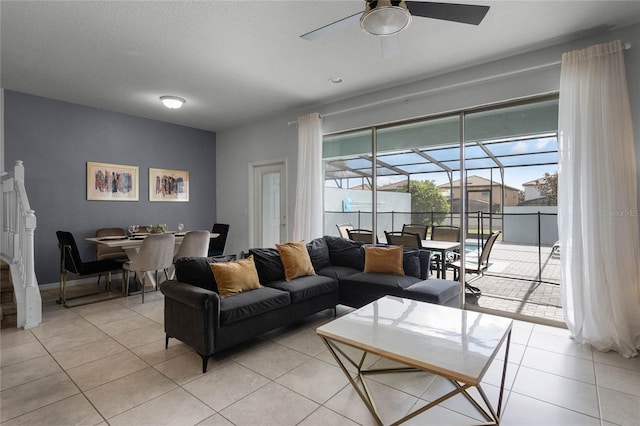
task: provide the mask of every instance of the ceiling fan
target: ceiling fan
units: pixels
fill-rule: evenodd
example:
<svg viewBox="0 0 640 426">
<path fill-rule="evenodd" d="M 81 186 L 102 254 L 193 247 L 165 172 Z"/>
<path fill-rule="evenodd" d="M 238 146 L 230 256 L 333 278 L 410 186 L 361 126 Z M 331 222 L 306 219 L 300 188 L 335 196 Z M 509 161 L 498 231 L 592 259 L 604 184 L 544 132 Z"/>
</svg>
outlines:
<svg viewBox="0 0 640 426">
<path fill-rule="evenodd" d="M 381 38 L 383 57 L 388 58 L 400 53 L 399 43 L 396 35 L 410 24 L 412 16 L 416 16 L 468 24 L 477 25 L 482 21 L 489 9 L 489 6 L 447 3 L 397 0 L 365 0 L 365 12 L 354 14 L 309 32 L 300 37 L 306 40 L 315 40 L 346 26 L 359 20 L 361 29 L 366 32 Z"/>
</svg>

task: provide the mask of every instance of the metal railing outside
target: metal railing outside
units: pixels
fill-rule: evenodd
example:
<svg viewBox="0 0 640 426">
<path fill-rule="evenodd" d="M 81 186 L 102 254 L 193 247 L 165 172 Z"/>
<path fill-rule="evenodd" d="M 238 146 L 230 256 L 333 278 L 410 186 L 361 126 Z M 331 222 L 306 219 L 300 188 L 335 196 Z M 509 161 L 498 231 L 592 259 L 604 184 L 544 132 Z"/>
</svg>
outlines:
<svg viewBox="0 0 640 426">
<path fill-rule="evenodd" d="M 557 214 L 538 211 L 534 213 L 491 213 L 479 211 L 463 215 L 459 212 L 412 212 L 393 211 L 377 213 L 377 236 L 384 236 L 384 231 L 401 231 L 404 223 L 416 223 L 459 226 L 463 217 L 467 220 L 465 244 L 467 256 L 480 255 L 483 246 L 490 234 L 495 231 L 501 231 L 501 235 L 491 251 L 490 263 L 495 265 L 485 275 L 530 281 L 556 285 L 560 285 L 560 274 L 559 253 L 553 250 L 553 245 L 558 239 Z M 357 228 L 371 229 L 371 211 L 354 211 L 350 212 L 332 211 L 325 211 L 325 235 L 338 235 L 335 224 L 350 223 Z"/>
</svg>

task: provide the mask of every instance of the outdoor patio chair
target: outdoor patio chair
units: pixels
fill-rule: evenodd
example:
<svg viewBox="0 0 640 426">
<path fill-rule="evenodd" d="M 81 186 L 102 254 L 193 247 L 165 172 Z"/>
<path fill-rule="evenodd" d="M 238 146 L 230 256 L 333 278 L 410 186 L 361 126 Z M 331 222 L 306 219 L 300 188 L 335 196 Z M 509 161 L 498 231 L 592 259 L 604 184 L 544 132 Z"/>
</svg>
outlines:
<svg viewBox="0 0 640 426">
<path fill-rule="evenodd" d="M 377 235 L 374 242 L 374 236 L 372 230 L 360 229 L 347 229 L 349 239 L 356 241 L 360 241 L 369 244 L 378 243 Z"/>
<path fill-rule="evenodd" d="M 489 258 L 493 245 L 501 233 L 501 231 L 494 231 L 489 237 L 483 246 L 482 251 L 479 257 L 473 257 L 470 259 L 465 259 L 465 272 L 479 275 L 476 279 L 482 276 L 489 266 Z M 462 263 L 458 260 L 449 264 L 448 267 L 454 270 L 454 280 L 458 280 Z M 465 279 L 465 288 L 471 292 L 472 294 L 479 295 L 481 292 L 479 288 L 471 285 Z"/>
<path fill-rule="evenodd" d="M 401 245 L 405 247 L 411 248 L 422 249 L 422 240 L 421 236 L 417 233 L 401 232 L 389 232 L 385 231 L 386 240 L 388 245 Z"/>
<path fill-rule="evenodd" d="M 431 233 L 431 239 L 438 241 L 460 242 L 460 228 L 456 226 L 444 225 L 433 225 Z M 455 258 L 456 252 L 448 252 L 443 260 L 441 258 L 441 254 L 435 253 L 432 257 L 431 270 L 439 270 L 440 262 L 450 263 Z M 441 270 L 446 270 L 446 264 Z"/>
<path fill-rule="evenodd" d="M 419 234 L 421 240 L 426 240 L 427 238 L 428 229 L 428 225 L 420 224 L 404 224 L 403 227 L 402 232 L 405 233 L 415 233 Z"/>
<path fill-rule="evenodd" d="M 350 223 L 347 223 L 343 224 L 336 224 L 337 229 L 338 227 L 339 236 L 343 238 L 349 239 L 348 230 L 353 230 L 354 228 L 352 224 Z"/>
<path fill-rule="evenodd" d="M 435 226 L 435 224 L 432 228 L 431 239 L 434 240 L 443 241 L 460 242 L 460 228 L 456 226 L 441 225 Z"/>
</svg>

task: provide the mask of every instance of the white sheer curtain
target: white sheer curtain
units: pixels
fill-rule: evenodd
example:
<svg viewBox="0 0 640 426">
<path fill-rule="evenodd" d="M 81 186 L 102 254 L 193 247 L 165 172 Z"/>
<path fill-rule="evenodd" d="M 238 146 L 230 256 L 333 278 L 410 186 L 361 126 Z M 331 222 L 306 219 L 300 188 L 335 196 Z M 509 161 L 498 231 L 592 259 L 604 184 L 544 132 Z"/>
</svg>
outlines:
<svg viewBox="0 0 640 426">
<path fill-rule="evenodd" d="M 632 125 L 622 43 L 617 41 L 566 53 L 562 56 L 559 109 L 559 150 L 558 219 L 561 255 L 562 301 L 566 323 L 572 335 L 577 341 L 590 344 L 601 351 L 615 350 L 626 357 L 637 356 L 640 348 L 640 243 L 638 224 L 636 170 Z"/>
<path fill-rule="evenodd" d="M 323 235 L 323 198 L 322 145 L 322 119 L 318 113 L 312 113 L 298 118 L 298 155 L 296 195 L 294 215 L 293 241 L 303 240 L 308 241 Z"/>
</svg>

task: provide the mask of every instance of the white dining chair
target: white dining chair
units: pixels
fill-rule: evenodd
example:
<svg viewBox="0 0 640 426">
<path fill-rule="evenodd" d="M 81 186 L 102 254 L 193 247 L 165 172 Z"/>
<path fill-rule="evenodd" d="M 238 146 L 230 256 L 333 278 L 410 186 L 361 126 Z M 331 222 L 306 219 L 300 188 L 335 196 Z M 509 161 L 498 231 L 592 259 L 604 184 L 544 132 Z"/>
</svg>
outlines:
<svg viewBox="0 0 640 426">
<path fill-rule="evenodd" d="M 179 259 L 186 257 L 204 257 L 208 256 L 209 245 L 211 233 L 207 230 L 199 230 L 197 231 L 191 231 L 186 233 L 179 247 L 177 252 L 173 258 L 173 263 L 169 275 L 170 279 L 175 279 L 175 262 Z"/>
<path fill-rule="evenodd" d="M 164 271 L 166 278 L 169 278 L 167 271 L 172 265 L 173 261 L 175 242 L 175 236 L 172 234 L 152 234 L 145 238 L 136 257 L 123 265 L 125 272 L 126 291 L 125 295 L 128 295 L 129 289 L 129 272 L 133 270 L 140 278 L 142 286 L 142 303 L 144 303 L 145 284 L 147 272 L 155 272 L 155 286 L 157 291 L 158 285 L 158 270 Z"/>
<path fill-rule="evenodd" d="M 210 238 L 210 232 L 207 230 L 199 230 L 197 231 L 191 231 L 186 233 L 180 245 L 178 250 L 173 259 L 174 264 L 178 259 L 185 257 L 205 257 L 208 255 L 208 251 Z"/>
</svg>

